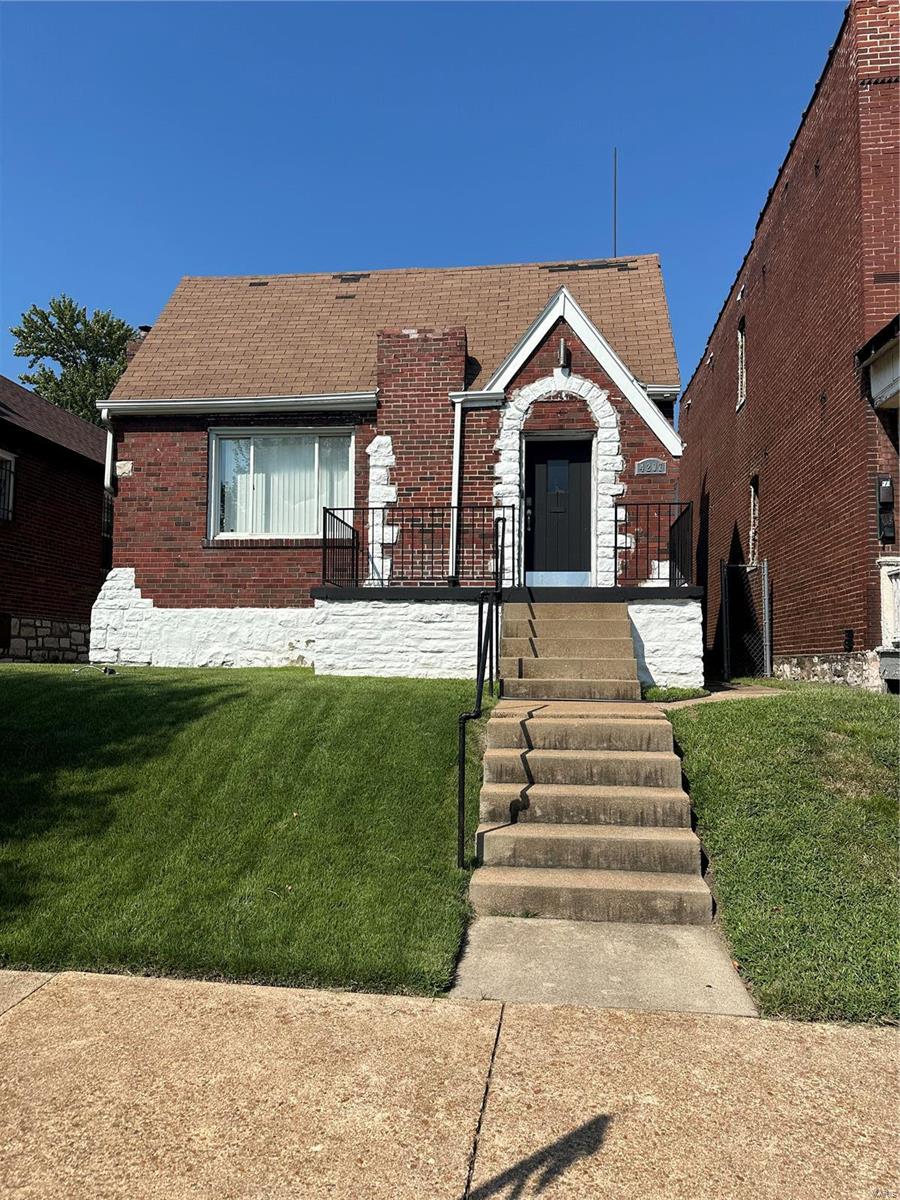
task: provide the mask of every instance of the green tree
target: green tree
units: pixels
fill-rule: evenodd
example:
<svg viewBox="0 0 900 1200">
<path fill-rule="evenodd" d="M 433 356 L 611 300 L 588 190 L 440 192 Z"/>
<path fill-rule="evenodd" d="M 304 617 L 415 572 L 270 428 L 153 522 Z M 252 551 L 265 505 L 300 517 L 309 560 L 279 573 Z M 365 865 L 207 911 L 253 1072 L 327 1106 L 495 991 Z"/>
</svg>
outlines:
<svg viewBox="0 0 900 1200">
<path fill-rule="evenodd" d="M 69 296 L 63 294 L 50 300 L 46 310 L 34 305 L 24 313 L 20 324 L 10 329 L 16 340 L 14 355 L 28 359 L 28 365 L 32 372 L 20 375 L 20 380 L 30 385 L 44 399 L 95 423 L 100 421 L 97 403 L 107 399 L 126 366 L 126 344 L 137 335 L 135 329 L 109 311 L 95 311 L 89 318 L 86 307 L 80 306 Z M 58 374 L 47 362 L 58 364 Z"/>
</svg>

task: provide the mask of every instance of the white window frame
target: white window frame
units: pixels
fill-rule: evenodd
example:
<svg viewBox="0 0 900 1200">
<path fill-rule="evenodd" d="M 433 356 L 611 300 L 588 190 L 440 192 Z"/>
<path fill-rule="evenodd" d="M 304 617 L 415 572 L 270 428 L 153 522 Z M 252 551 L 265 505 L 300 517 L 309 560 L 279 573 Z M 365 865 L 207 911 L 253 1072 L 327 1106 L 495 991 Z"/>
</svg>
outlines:
<svg viewBox="0 0 900 1200">
<path fill-rule="evenodd" d="M 740 411 L 746 402 L 747 396 L 746 344 L 746 325 L 745 318 L 741 317 L 738 322 L 737 329 L 737 396 L 736 411 Z"/>
<path fill-rule="evenodd" d="M 209 429 L 208 460 L 208 513 L 207 532 L 209 540 L 221 542 L 250 540 L 263 542 L 282 540 L 321 539 L 323 535 L 321 525 L 322 507 L 319 503 L 319 442 L 324 437 L 349 437 L 350 497 L 348 507 L 355 507 L 355 429 L 351 426 L 311 427 L 293 426 L 255 427 L 217 427 Z M 220 440 L 241 437 L 252 438 L 299 435 L 315 437 L 316 513 L 316 529 L 311 531 L 283 533 L 219 532 L 218 527 L 219 444 Z"/>
<path fill-rule="evenodd" d="M 9 492 L 9 517 L 4 518 L 0 517 L 3 520 L 12 520 L 14 512 L 15 496 L 16 461 L 17 457 L 14 453 L 0 449 L 0 459 L 10 462 L 11 466 Z"/>
</svg>

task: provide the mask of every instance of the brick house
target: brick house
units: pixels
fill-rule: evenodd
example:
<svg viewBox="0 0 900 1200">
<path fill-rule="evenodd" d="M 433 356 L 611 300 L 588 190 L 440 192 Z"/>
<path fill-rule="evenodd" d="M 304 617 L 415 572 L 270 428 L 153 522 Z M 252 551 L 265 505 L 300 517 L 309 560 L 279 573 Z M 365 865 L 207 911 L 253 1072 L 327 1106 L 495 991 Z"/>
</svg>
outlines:
<svg viewBox="0 0 900 1200">
<path fill-rule="evenodd" d="M 109 567 L 108 540 L 103 537 L 105 436 L 103 430 L 59 408 L 0 375 L 0 631 L 0 656 L 37 661 L 87 661 L 91 608 Z"/>
<path fill-rule="evenodd" d="M 850 5 L 821 77 L 757 222 L 755 234 L 682 401 L 679 430 L 687 445 L 681 468 L 682 496 L 694 502 L 697 582 L 706 588 L 705 642 L 712 677 L 762 669 L 759 635 L 771 620 L 773 671 L 786 677 L 833 679 L 881 688 L 883 678 L 896 680 L 900 567 L 895 517 L 898 441 L 898 182 L 900 43 L 897 2 L 861 1 Z M 771 593 L 764 603 L 760 580 L 766 563 Z"/>
<path fill-rule="evenodd" d="M 651 255 L 607 260 L 439 270 L 401 270 L 254 278 L 184 278 L 102 410 L 114 437 L 116 502 L 113 569 L 94 608 L 91 646 L 95 661 L 209 665 L 314 663 L 317 672 L 467 676 L 474 668 L 476 599 L 483 588 L 615 598 L 632 602 L 646 677 L 682 681 L 699 677 L 699 594 L 689 580 L 689 513 L 677 494 L 681 443 L 671 420 L 679 379 L 659 261 Z"/>
</svg>

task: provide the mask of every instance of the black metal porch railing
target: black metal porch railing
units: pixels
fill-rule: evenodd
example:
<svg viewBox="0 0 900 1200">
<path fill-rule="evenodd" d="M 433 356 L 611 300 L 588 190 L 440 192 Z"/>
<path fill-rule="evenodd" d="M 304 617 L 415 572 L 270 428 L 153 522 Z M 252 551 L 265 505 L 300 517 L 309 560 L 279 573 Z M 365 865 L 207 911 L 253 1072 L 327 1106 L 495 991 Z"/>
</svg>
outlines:
<svg viewBox="0 0 900 1200">
<path fill-rule="evenodd" d="M 692 554 L 692 504 L 688 502 L 654 502 L 617 502 L 614 540 L 615 586 L 663 586 L 680 587 L 693 583 Z"/>
<path fill-rule="evenodd" d="M 483 505 L 457 506 L 399 506 L 323 509 L 322 583 L 333 587 L 442 586 L 494 587 L 514 582 L 514 509 Z"/>
</svg>

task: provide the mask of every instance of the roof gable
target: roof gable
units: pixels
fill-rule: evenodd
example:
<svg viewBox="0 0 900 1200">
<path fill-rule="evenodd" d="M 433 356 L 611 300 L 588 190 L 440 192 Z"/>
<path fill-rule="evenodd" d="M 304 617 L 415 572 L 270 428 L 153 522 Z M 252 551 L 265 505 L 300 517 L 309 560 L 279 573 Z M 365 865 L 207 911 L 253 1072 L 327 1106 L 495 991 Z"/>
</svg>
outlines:
<svg viewBox="0 0 900 1200">
<path fill-rule="evenodd" d="M 683 449 L 682 440 L 651 399 L 645 390 L 566 287 L 562 285 L 498 367 L 483 389 L 485 393 L 504 392 L 528 360 L 543 342 L 560 319 L 565 321 L 633 408 L 673 456 L 680 456 Z"/>
</svg>

